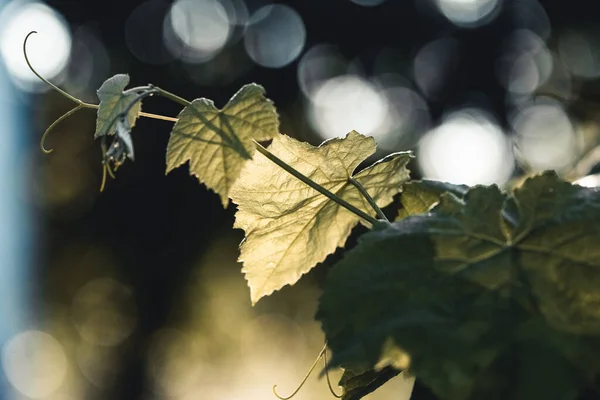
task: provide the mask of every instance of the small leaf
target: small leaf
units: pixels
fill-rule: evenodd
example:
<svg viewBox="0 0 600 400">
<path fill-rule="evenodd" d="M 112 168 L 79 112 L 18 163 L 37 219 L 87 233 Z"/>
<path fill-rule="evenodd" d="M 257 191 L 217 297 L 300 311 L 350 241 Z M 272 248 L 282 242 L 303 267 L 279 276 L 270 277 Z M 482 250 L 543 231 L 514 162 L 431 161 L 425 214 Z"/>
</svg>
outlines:
<svg viewBox="0 0 600 400">
<path fill-rule="evenodd" d="M 280 168 L 260 154 L 256 154 L 253 160 L 246 164 L 238 182 L 231 192 L 231 198 L 239 206 L 234 227 L 244 229 L 246 237 L 241 246 L 240 261 L 244 263 L 243 271 L 249 284 L 253 303 L 287 284 L 294 284 L 304 274 L 344 244 L 352 228 L 358 223 L 359 218 Z M 353 131 L 343 139 L 333 139 L 315 147 L 283 135 L 275 137 L 269 149 L 275 155 L 312 180 L 370 215 L 376 214 L 349 179 L 357 166 L 376 151 L 374 138 L 368 138 Z M 382 208 L 390 203 L 408 177 L 406 165 L 410 158 L 410 153 L 398 153 L 382 160 L 354 176 Z"/>
<path fill-rule="evenodd" d="M 574 397 L 585 382 L 600 374 L 597 343 L 574 335 L 600 335 L 600 191 L 569 184 L 561 180 L 552 172 L 528 179 L 519 189 L 508 195 L 501 193 L 497 187 L 474 186 L 461 199 L 450 193 L 443 194 L 437 205 L 426 214 L 410 216 L 381 229 L 364 234 L 357 245 L 329 272 L 317 315 L 333 353 L 332 365 L 372 369 L 382 358 L 394 363 L 396 357 L 384 347 L 391 340 L 409 355 L 411 372 L 442 399 L 454 400 L 488 398 L 530 399 L 534 388 L 542 384 L 546 373 L 552 381 L 545 398 L 568 399 Z M 533 320 L 543 327 L 527 335 L 522 333 Z"/>
<path fill-rule="evenodd" d="M 236 181 L 245 162 L 252 158 L 255 151 L 254 141 L 266 141 L 278 135 L 278 116 L 272 102 L 264 97 L 264 88 L 255 84 L 250 84 L 243 87 L 233 96 L 222 110 L 217 109 L 212 101 L 204 98 L 196 99 L 188 106 L 182 110 L 170 136 L 167 149 L 167 173 L 188 161 L 190 172 L 209 188 L 219 194 L 225 208 L 228 203 L 228 197 L 232 187 Z"/>
<path fill-rule="evenodd" d="M 460 198 L 467 192 L 468 187 L 464 185 L 456 185 L 444 182 L 430 180 L 410 181 L 403 188 L 400 200 L 403 207 L 400 211 L 396 221 L 411 215 L 421 214 L 428 212 L 430 208 L 438 202 L 443 194 L 447 192 L 454 194 Z"/>
<path fill-rule="evenodd" d="M 115 134 L 117 128 L 115 123 L 109 129 L 108 125 L 122 113 L 123 113 L 130 103 L 136 99 L 137 93 L 124 94 L 124 89 L 129 83 L 129 76 L 125 74 L 117 74 L 104 82 L 97 92 L 100 102 L 97 115 L 95 138 L 106 135 L 111 135 Z M 129 131 L 133 128 L 138 117 L 141 111 L 141 102 L 137 102 L 127 114 Z"/>
</svg>

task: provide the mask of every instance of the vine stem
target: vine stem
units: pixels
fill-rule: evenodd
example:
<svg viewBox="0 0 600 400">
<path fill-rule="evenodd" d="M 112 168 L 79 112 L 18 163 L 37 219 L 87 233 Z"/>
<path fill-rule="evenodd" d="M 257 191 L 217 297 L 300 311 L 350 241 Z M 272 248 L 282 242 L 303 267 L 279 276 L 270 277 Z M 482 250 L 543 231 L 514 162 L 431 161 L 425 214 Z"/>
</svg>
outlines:
<svg viewBox="0 0 600 400">
<path fill-rule="evenodd" d="M 381 209 L 367 191 L 353 176 L 349 178 L 350 183 L 354 185 L 375 211 L 378 217 L 384 221 L 389 222 L 388 218 L 386 216 Z"/>
<path fill-rule="evenodd" d="M 361 218 L 373 225 L 379 221 L 343 199 L 307 177 L 279 158 L 270 152 L 259 143 L 255 141 L 256 149 L 271 161 L 304 183 Z M 26 36 L 23 43 L 23 51 L 26 62 L 31 71 L 43 82 L 63 96 L 76 103 L 77 106 L 62 116 L 49 127 L 44 134 L 40 143 L 42 150 L 46 153 L 53 151 L 44 149 L 44 140 L 50 131 L 59 123 L 82 108 L 98 109 L 99 105 L 84 102 L 68 93 L 52 83 L 37 72 L 33 67 L 27 55 L 26 46 L 30 36 L 38 31 L 31 31 Z M 153 85 L 134 89 L 149 89 L 146 93 L 142 94 L 140 98 L 145 97 L 153 93 L 160 95 L 180 104 L 187 107 L 191 102 L 179 96 Z M 353 183 L 353 178 L 349 180 L 354 184 L 365 198 L 374 208 L 378 215 L 384 219 L 387 220 L 379 208 L 363 187 L 357 182 Z M 140 112 L 140 116 L 156 119 L 177 122 L 177 118 L 169 117 L 148 113 Z"/>
<path fill-rule="evenodd" d="M 163 115 L 144 112 L 139 112 L 139 116 L 153 119 L 166 121 L 171 122 L 177 122 L 179 118 L 166 116 Z M 94 109 L 98 109 L 99 105 L 97 104 L 87 103 L 81 102 L 81 107 L 86 108 Z"/>
<path fill-rule="evenodd" d="M 323 187 L 298 171 L 266 149 L 259 143 L 255 141 L 255 143 L 257 150 L 271 161 L 304 183 L 330 199 L 373 225 L 378 223 L 377 219 L 369 215 Z"/>
<path fill-rule="evenodd" d="M 59 123 L 83 108 L 92 109 L 98 109 L 99 105 L 85 102 L 79 99 L 58 87 L 38 73 L 32 65 L 27 54 L 27 43 L 30 36 L 37 33 L 37 31 L 31 31 L 26 36 L 23 43 L 23 52 L 25 60 L 29 68 L 36 77 L 58 93 L 77 104 L 76 107 L 68 111 L 52 123 L 46 130 L 42 136 L 40 143 L 41 150 L 47 154 L 51 153 L 53 149 L 46 149 L 44 145 L 46 137 Z M 140 112 L 139 115 L 144 117 L 172 122 L 176 122 L 177 118 L 170 117 L 144 112 Z M 173 94 L 166 91 L 160 88 L 153 86 L 160 94 L 171 99 L 181 104 L 186 101 Z"/>
<path fill-rule="evenodd" d="M 47 136 L 53 129 L 56 126 L 61 122 L 82 108 L 81 103 L 75 107 L 64 114 L 53 122 L 46 130 L 43 134 L 40 141 L 40 149 L 46 154 L 52 153 L 53 149 L 46 149 L 44 146 L 45 139 Z"/>
<path fill-rule="evenodd" d="M 183 98 L 154 85 L 148 85 L 152 88 L 157 91 L 158 94 L 169 99 L 186 107 L 190 105 L 192 103 L 191 102 Z"/>
</svg>

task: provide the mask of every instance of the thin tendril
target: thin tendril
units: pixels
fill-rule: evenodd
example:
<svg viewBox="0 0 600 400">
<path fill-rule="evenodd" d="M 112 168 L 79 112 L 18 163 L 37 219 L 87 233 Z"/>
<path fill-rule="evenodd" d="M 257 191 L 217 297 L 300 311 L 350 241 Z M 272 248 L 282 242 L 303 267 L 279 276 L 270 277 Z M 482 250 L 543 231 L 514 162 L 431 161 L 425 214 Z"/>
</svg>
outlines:
<svg viewBox="0 0 600 400">
<path fill-rule="evenodd" d="M 100 192 L 103 192 L 106 182 L 107 172 L 107 164 L 103 164 L 103 174 L 100 188 Z"/>
<path fill-rule="evenodd" d="M 101 142 L 101 147 L 103 158 L 102 164 L 103 166 L 103 175 L 100 190 L 101 193 L 104 189 L 106 184 L 107 178 L 108 174 L 111 178 L 116 179 L 116 178 L 113 172 L 110 167 L 110 165 L 108 161 L 105 156 L 107 151 L 106 142 L 106 136 L 103 136 Z"/>
<path fill-rule="evenodd" d="M 37 34 L 37 31 L 30 31 L 27 35 L 23 43 L 23 53 L 27 64 L 30 69 L 37 77 L 56 91 L 67 98 L 80 105 L 84 105 L 82 101 L 73 96 L 56 86 L 39 74 L 32 66 L 28 57 L 26 48 L 27 42 L 29 38 L 32 34 Z"/>
<path fill-rule="evenodd" d="M 48 134 L 52 131 L 55 126 L 59 124 L 59 123 L 73 114 L 79 110 L 83 107 L 80 103 L 79 105 L 64 114 L 53 122 L 46 130 L 42 136 L 40 142 L 40 147 L 42 151 L 46 154 L 52 153 L 53 149 L 46 149 L 44 145 L 45 140 Z"/>
<path fill-rule="evenodd" d="M 109 163 L 106 163 L 107 169 L 107 171 L 109 175 L 112 179 L 116 179 L 116 177 Z M 118 167 L 117 165 L 115 168 L 115 172 L 118 168 Z"/>
<path fill-rule="evenodd" d="M 326 349 L 323 353 L 323 357 L 325 369 L 325 373 L 328 386 L 331 393 L 334 397 L 338 398 L 342 398 L 342 395 L 338 395 L 334 390 L 330 380 L 328 365 L 327 356 L 327 351 Z M 324 345 L 327 346 L 327 344 Z"/>
<path fill-rule="evenodd" d="M 325 345 L 312 365 L 295 391 L 290 395 L 286 397 L 283 397 L 278 394 L 276 390 L 277 385 L 274 385 L 272 389 L 273 392 L 276 397 L 281 400 L 288 400 L 294 397 L 300 390 L 304 385 L 308 379 L 318 363 L 323 356 L 327 348 L 327 343 Z"/>
<path fill-rule="evenodd" d="M 103 162 L 103 175 L 101 184 L 100 188 L 100 192 L 103 192 L 104 189 L 106 184 L 107 178 L 107 176 L 109 176 L 113 179 L 117 179 L 116 178 L 110 166 L 107 162 Z"/>
</svg>

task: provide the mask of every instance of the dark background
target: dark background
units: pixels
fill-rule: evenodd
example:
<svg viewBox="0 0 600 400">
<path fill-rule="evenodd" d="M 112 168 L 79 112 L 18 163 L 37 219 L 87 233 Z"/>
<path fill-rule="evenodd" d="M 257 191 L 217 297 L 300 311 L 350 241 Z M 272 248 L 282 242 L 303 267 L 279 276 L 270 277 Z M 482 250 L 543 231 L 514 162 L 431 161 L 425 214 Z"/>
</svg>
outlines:
<svg viewBox="0 0 600 400">
<path fill-rule="evenodd" d="M 64 124 L 51 135 L 47 143 L 57 151 L 43 157 L 35 147 L 30 150 L 40 173 L 33 178 L 33 192 L 37 194 L 36 211 L 40 221 L 41 254 L 37 262 L 33 289 L 40 297 L 49 316 L 54 310 L 69 307 L 78 288 L 91 279 L 108 275 L 116 277 L 135 292 L 136 328 L 119 351 L 120 358 L 114 379 L 101 389 L 91 386 L 84 392 L 87 399 L 148 399 L 151 383 L 148 378 L 146 353 L 151 336 L 163 327 L 187 325 L 195 315 L 190 309 L 202 308 L 203 293 L 192 300 L 182 294 L 187 291 L 199 267 L 198 260 L 215 246 L 215 237 L 227 236 L 223 266 L 243 285 L 244 281 L 235 262 L 235 245 L 242 237 L 241 232 L 232 230 L 235 205 L 223 210 L 217 197 L 189 175 L 185 165 L 165 177 L 165 150 L 171 123 L 140 118 L 133 134 L 136 150 L 136 163 L 128 163 L 118 171 L 116 180 L 109 180 L 104 193 L 98 193 L 101 173 L 101 155 L 98 143 L 93 141 L 94 116 L 92 111 L 83 111 Z M 501 126 L 507 128 L 507 91 L 497 78 L 497 64 L 507 35 L 529 23 L 525 15 L 520 15 L 519 0 L 505 0 L 498 16 L 488 24 L 474 29 L 458 28 L 436 11 L 426 0 L 389 0 L 377 7 L 363 7 L 346 0 L 300 0 L 276 3 L 288 4 L 302 16 L 307 32 L 305 51 L 315 44 L 328 43 L 337 46 L 341 54 L 352 61 L 358 59 L 367 75 L 373 72 L 376 57 L 383 48 L 394 48 L 405 57 L 398 64 L 401 73 L 410 76 L 412 59 L 420 47 L 436 38 L 451 36 L 460 42 L 460 59 L 450 78 L 446 80 L 435 99 L 428 99 L 433 125 L 447 110 L 477 103 L 495 116 Z M 298 59 L 283 68 L 270 69 L 254 65 L 244 53 L 242 41 L 228 44 L 222 55 L 213 60 L 219 72 L 201 84 L 190 79 L 181 61 L 177 60 L 158 66 L 142 62 L 130 52 L 125 35 L 126 21 L 140 2 L 136 1 L 51 1 L 47 3 L 65 16 L 73 31 L 85 28 L 102 40 L 110 60 L 106 76 L 96 77 L 95 88 L 105 79 L 117 73 L 129 73 L 133 86 L 153 83 L 190 100 L 199 97 L 209 97 L 220 107 L 245 83 L 256 82 L 263 86 L 282 114 L 282 132 L 317 145 L 320 141 L 304 118 L 302 97 L 297 78 Z M 586 0 L 540 1 L 553 28 L 546 45 L 553 50 L 557 34 L 566 28 L 584 28 L 598 24 L 597 2 Z M 327 269 L 321 265 L 299 288 L 286 288 L 259 303 L 253 312 L 258 314 L 276 311 L 295 319 L 305 292 L 314 299 L 314 291 Z M 38 117 L 36 135 L 69 108 L 69 102 L 52 92 L 35 97 L 33 107 Z M 573 118 L 590 119 L 596 114 L 589 104 L 594 101 L 596 82 L 588 80 L 578 84 L 578 92 L 567 104 Z M 164 99 L 150 99 L 144 103 L 144 111 L 176 116 L 181 107 Z M 107 271 L 100 265 L 86 266 L 74 261 L 96 251 L 114 260 Z M 142 28 L 148 41 L 160 47 L 161 27 L 149 22 Z M 247 0 L 250 13 L 267 2 Z M 249 298 L 232 297 L 231 301 L 243 301 L 242 307 L 249 307 Z M 74 60 L 66 73 L 78 74 L 78 66 Z M 96 102 L 90 91 L 81 91 L 86 100 Z M 87 171 L 75 183 L 74 170 Z M 60 195 L 74 186 L 73 195 Z M 419 177 L 419 170 L 413 165 L 414 176 Z"/>
</svg>

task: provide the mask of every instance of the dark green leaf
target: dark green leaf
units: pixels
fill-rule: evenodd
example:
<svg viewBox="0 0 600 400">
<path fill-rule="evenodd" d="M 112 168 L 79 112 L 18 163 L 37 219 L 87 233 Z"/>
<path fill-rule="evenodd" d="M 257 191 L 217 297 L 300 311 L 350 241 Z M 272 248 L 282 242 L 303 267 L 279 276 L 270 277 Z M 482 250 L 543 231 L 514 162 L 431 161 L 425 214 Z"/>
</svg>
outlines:
<svg viewBox="0 0 600 400">
<path fill-rule="evenodd" d="M 357 400 L 371 393 L 402 372 L 389 366 L 379 370 L 368 370 L 357 373 L 350 370 L 345 370 L 340 380 L 339 385 L 343 387 L 342 400 Z"/>
<path fill-rule="evenodd" d="M 600 192 L 562 182 L 551 172 L 527 180 L 514 194 L 505 195 L 496 187 L 473 187 L 461 199 L 450 193 L 442 194 L 438 204 L 428 214 L 407 217 L 383 229 L 374 230 L 362 236 L 357 247 L 349 252 L 330 272 L 317 314 L 333 353 L 332 363 L 358 369 L 371 368 L 383 358 L 393 362 L 394 356 L 386 345 L 390 341 L 410 356 L 410 370 L 442 399 L 489 398 L 485 388 L 499 387 L 495 382 L 504 380 L 511 390 L 506 398 L 526 398 L 541 382 L 543 375 L 551 376 L 551 398 L 571 398 L 582 386 L 581 368 L 599 368 L 584 357 L 589 344 L 581 344 L 575 333 L 599 335 L 600 328 Z M 519 334 L 533 321 L 542 320 L 544 325 L 533 338 Z M 550 338 L 566 334 L 574 347 Z M 507 363 L 513 366 L 516 375 L 506 375 L 508 370 L 500 367 Z M 596 345 L 593 355 L 600 358 Z"/>
<path fill-rule="evenodd" d="M 518 222 L 511 237 L 518 249 L 523 270 L 526 271 L 542 312 L 551 324 L 562 330 L 584 334 L 600 334 L 600 191 L 557 181 L 552 175 L 547 174 L 535 179 L 531 179 L 521 188 L 515 191 L 513 199 L 506 207 L 517 212 Z"/>
</svg>

